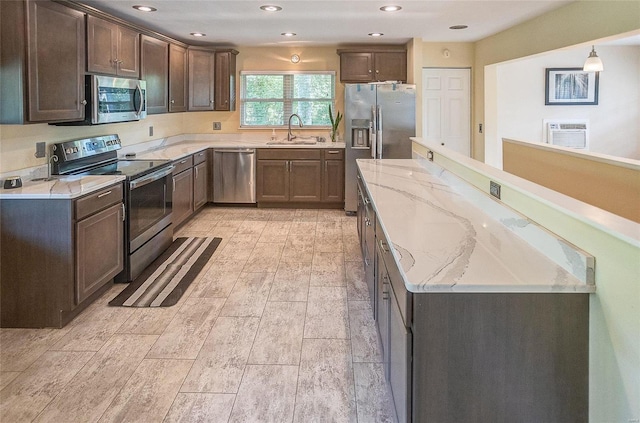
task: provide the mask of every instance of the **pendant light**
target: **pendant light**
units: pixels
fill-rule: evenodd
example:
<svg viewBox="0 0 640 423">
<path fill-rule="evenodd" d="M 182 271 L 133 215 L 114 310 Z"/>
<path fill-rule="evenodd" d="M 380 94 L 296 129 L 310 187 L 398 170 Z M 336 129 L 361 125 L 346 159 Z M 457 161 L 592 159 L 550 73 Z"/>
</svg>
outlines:
<svg viewBox="0 0 640 423">
<path fill-rule="evenodd" d="M 595 50 L 595 46 L 592 46 L 592 50 L 589 55 L 584 64 L 583 71 L 590 72 L 600 72 L 604 70 L 602 60 L 598 56 Z"/>
</svg>

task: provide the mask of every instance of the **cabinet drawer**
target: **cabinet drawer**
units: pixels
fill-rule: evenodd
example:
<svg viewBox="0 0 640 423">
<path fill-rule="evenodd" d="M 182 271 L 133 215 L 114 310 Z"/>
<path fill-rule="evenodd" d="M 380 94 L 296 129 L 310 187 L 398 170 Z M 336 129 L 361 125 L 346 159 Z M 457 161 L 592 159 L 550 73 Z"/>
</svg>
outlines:
<svg viewBox="0 0 640 423">
<path fill-rule="evenodd" d="M 209 150 L 203 150 L 203 151 L 193 154 L 193 164 L 194 166 L 198 164 L 206 161 L 207 157 L 207 151 Z"/>
<path fill-rule="evenodd" d="M 333 148 L 329 148 L 327 149 L 323 149 L 323 156 L 325 160 L 344 160 L 344 149 Z"/>
<path fill-rule="evenodd" d="M 265 160 L 321 160 L 321 151 L 318 149 L 281 149 L 277 148 L 275 149 L 258 149 L 258 160 L 264 159 Z"/>
<path fill-rule="evenodd" d="M 176 175 L 183 171 L 192 167 L 193 167 L 193 156 L 191 155 L 177 160 L 174 163 L 175 169 L 174 167 L 173 174 Z"/>
<path fill-rule="evenodd" d="M 83 197 L 75 201 L 75 212 L 76 220 L 79 220 L 98 211 L 118 202 L 122 202 L 123 198 L 123 184 L 120 183 Z"/>
</svg>

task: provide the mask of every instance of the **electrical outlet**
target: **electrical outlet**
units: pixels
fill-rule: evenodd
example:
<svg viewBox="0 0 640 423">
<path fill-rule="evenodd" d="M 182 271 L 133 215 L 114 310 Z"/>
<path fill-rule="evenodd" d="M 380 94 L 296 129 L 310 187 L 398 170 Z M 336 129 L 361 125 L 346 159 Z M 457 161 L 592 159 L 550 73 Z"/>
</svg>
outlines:
<svg viewBox="0 0 640 423">
<path fill-rule="evenodd" d="M 501 198 L 501 185 L 493 181 L 490 181 L 490 194 L 495 197 L 499 199 Z"/>
<path fill-rule="evenodd" d="M 213 130 L 221 130 L 221 122 L 213 122 Z"/>
<path fill-rule="evenodd" d="M 153 126 L 149 126 L 149 136 L 153 136 L 154 133 Z"/>
<path fill-rule="evenodd" d="M 35 154 L 34 154 L 36 158 L 42 158 L 46 157 L 46 142 L 36 142 L 36 150 Z"/>
</svg>

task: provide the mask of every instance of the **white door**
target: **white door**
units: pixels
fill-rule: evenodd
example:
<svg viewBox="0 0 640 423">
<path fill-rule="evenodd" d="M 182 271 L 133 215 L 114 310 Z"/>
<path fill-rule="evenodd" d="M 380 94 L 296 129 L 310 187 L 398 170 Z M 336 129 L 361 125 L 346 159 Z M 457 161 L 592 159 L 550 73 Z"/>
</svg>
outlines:
<svg viewBox="0 0 640 423">
<path fill-rule="evenodd" d="M 425 68 L 422 75 L 423 95 L 423 131 L 422 138 L 426 141 L 439 144 L 470 157 L 471 151 L 470 135 L 471 125 L 470 92 L 470 69 L 432 68 Z"/>
</svg>

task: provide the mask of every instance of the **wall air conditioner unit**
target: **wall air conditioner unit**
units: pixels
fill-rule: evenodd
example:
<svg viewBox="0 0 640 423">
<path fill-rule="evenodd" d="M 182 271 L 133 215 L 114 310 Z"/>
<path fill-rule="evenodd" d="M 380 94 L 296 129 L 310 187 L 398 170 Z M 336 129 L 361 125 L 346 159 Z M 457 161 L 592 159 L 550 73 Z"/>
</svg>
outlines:
<svg viewBox="0 0 640 423">
<path fill-rule="evenodd" d="M 546 142 L 552 145 L 571 148 L 588 150 L 588 122 L 584 120 L 582 121 L 546 121 Z"/>
</svg>

